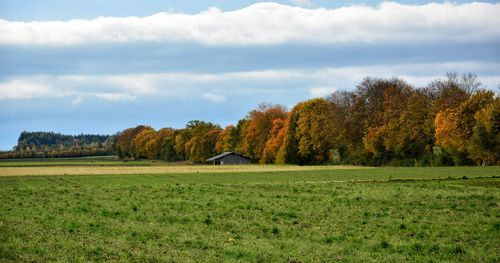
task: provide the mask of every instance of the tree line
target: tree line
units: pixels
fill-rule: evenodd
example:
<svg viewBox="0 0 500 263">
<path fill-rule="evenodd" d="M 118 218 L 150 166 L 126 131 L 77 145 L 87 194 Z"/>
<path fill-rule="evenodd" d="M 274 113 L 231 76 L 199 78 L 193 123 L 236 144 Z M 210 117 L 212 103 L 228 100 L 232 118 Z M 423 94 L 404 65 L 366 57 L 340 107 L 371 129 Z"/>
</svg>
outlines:
<svg viewBox="0 0 500 263">
<path fill-rule="evenodd" d="M 257 163 L 298 164 L 302 165 L 331 163 L 369 165 L 399 165 L 410 166 L 453 165 L 500 165 L 500 98 L 493 91 L 485 89 L 475 75 L 450 73 L 443 79 L 434 80 L 424 87 L 417 88 L 401 79 L 366 78 L 352 91 L 337 91 L 325 98 L 310 99 L 299 103 L 290 110 L 281 105 L 262 103 L 235 124 L 222 128 L 217 124 L 197 120 L 188 122 L 183 129 L 163 128 L 157 131 L 151 127 L 142 125 L 124 130 L 113 137 L 113 149 L 121 158 L 158 159 L 169 161 L 189 161 L 202 164 L 207 158 L 222 152 L 231 151 L 250 157 Z"/>
<path fill-rule="evenodd" d="M 113 136 L 105 135 L 82 134 L 74 136 L 51 132 L 29 132 L 25 131 L 20 134 L 17 144 L 12 151 L 6 151 L 0 152 L 0 159 L 33 158 L 48 158 L 71 157 L 97 156 L 104 155 L 112 155 L 114 152 L 112 144 L 113 142 Z"/>
</svg>

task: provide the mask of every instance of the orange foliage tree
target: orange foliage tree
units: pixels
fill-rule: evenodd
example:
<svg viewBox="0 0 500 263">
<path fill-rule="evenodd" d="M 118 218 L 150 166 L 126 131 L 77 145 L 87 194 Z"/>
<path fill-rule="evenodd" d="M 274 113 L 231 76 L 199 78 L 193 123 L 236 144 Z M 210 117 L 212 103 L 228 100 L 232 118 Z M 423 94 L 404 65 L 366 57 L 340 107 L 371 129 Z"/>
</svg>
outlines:
<svg viewBox="0 0 500 263">
<path fill-rule="evenodd" d="M 287 111 L 285 107 L 280 105 L 272 105 L 263 103 L 259 105 L 258 109 L 254 110 L 249 113 L 249 122 L 245 132 L 245 136 L 242 138 L 241 147 L 242 154 L 247 156 L 257 161 L 259 161 L 264 151 L 265 146 L 268 140 L 273 125 L 273 121 L 278 118 L 283 119 L 286 117 Z"/>
<path fill-rule="evenodd" d="M 285 130 L 284 127 L 285 123 L 285 119 L 278 118 L 278 119 L 273 120 L 273 124 L 270 133 L 269 138 L 265 146 L 260 163 L 265 164 L 273 163 L 276 161 L 276 157 L 279 149 L 283 143 Z"/>
</svg>

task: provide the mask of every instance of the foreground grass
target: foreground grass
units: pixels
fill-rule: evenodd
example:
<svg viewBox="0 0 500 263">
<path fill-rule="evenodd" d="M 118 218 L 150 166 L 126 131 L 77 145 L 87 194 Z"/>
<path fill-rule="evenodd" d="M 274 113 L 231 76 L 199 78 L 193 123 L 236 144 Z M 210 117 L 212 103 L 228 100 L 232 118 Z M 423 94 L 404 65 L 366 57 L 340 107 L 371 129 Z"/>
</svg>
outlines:
<svg viewBox="0 0 500 263">
<path fill-rule="evenodd" d="M 371 261 L 400 262 L 405 260 L 426 261 L 498 262 L 500 258 L 500 182 L 498 168 L 386 168 L 343 170 L 326 170 L 244 173 L 117 175 L 0 177 L 0 259 L 4 261 L 158 261 L 195 262 L 232 261 L 275 262 L 291 261 L 314 262 L 347 261 L 362 262 Z M 404 179 L 430 181 L 394 181 Z M 479 179 L 473 177 L 491 177 Z"/>
</svg>

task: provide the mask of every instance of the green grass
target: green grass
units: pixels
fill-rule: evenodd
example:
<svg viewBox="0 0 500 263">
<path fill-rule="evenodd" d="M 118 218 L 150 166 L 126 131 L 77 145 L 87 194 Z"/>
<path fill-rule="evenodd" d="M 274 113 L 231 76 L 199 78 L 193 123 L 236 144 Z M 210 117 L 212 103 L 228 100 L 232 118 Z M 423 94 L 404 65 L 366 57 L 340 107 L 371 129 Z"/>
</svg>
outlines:
<svg viewBox="0 0 500 263">
<path fill-rule="evenodd" d="M 355 181 L 386 181 L 409 180 L 454 179 L 491 177 L 500 176 L 500 167 L 444 167 L 430 168 L 426 167 L 418 168 L 398 168 L 390 167 L 388 168 L 354 169 L 335 169 L 292 171 L 246 172 L 230 173 L 232 172 L 221 173 L 217 172 L 211 173 L 206 172 L 196 173 L 141 174 L 78 175 L 50 176 L 16 176 L 0 178 L 0 184 L 19 184 L 30 185 L 34 187 L 46 187 L 67 182 L 73 184 L 85 185 L 90 187 L 94 185 L 105 185 L 111 187 L 133 186 L 138 184 L 151 186 L 167 184 L 232 184 L 255 183 L 259 184 L 282 183 L 336 182 Z M 193 166 L 193 170 L 198 167 L 203 171 L 204 166 Z"/>
<path fill-rule="evenodd" d="M 167 165 L 169 164 L 163 161 L 151 160 L 133 160 L 125 161 L 121 160 L 116 156 L 91 156 L 89 157 L 61 158 L 38 158 L 16 159 L 8 159 L 0 160 L 0 167 L 23 167 L 46 166 L 140 166 L 163 165 Z"/>
<path fill-rule="evenodd" d="M 0 261 L 123 261 L 210 262 L 233 261 L 268 262 L 372 262 L 431 261 L 460 262 L 500 262 L 500 256 L 500 171 L 498 167 L 450 167 L 446 168 L 389 168 L 243 173 L 128 175 L 35 176 L 0 177 Z"/>
<path fill-rule="evenodd" d="M 0 159 L 0 162 L 21 162 L 28 161 L 47 162 L 52 162 L 57 161 L 55 162 L 66 161 L 114 161 L 119 160 L 119 157 L 115 155 L 107 155 L 105 156 L 95 156 L 77 157 L 55 158 L 27 158 L 5 159 Z"/>
</svg>

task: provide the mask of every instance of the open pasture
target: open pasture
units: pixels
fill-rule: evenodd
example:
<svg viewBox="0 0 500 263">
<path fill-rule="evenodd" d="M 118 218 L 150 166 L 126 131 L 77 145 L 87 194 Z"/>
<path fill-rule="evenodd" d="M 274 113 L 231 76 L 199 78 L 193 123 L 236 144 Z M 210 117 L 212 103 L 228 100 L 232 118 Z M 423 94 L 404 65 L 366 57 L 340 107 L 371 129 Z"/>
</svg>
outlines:
<svg viewBox="0 0 500 263">
<path fill-rule="evenodd" d="M 223 166 L 207 165 L 142 165 L 144 166 L 132 165 L 121 166 L 113 165 L 87 165 L 79 166 L 75 165 L 53 166 L 47 165 L 35 166 L 31 165 L 25 166 L 8 166 L 0 167 L 0 176 L 24 176 L 29 175 L 33 176 L 48 175 L 97 175 L 128 174 L 152 174 L 203 173 L 224 173 L 247 172 L 263 172 L 286 171 L 313 171 L 357 169 L 355 170 L 366 169 L 370 169 L 354 166 L 313 166 L 279 165 L 227 165 Z"/>
<path fill-rule="evenodd" d="M 264 262 L 359 262 L 373 261 L 396 262 L 407 261 L 434 262 L 498 262 L 500 258 L 500 171 L 498 167 L 387 168 L 341 169 L 334 167 L 255 166 L 225 167 L 209 170 L 209 166 L 185 166 L 195 170 L 188 171 L 146 172 L 142 174 L 107 174 L 0 176 L 0 261 L 14 262 L 25 261 L 100 261 L 203 262 L 237 261 Z M 36 167 L 41 170 L 58 167 Z M 2 167 L 0 173 L 5 169 L 18 167 Z"/>
<path fill-rule="evenodd" d="M 90 157 L 59 158 L 38 158 L 16 159 L 4 159 L 0 160 L 0 167 L 35 167 L 48 166 L 52 167 L 69 166 L 144 166 L 161 165 L 165 165 L 168 163 L 161 161 L 155 160 L 149 161 L 151 160 L 121 160 L 116 156 L 92 156 Z"/>
</svg>

